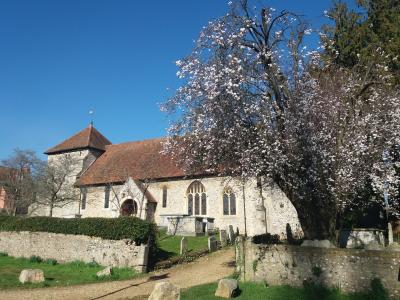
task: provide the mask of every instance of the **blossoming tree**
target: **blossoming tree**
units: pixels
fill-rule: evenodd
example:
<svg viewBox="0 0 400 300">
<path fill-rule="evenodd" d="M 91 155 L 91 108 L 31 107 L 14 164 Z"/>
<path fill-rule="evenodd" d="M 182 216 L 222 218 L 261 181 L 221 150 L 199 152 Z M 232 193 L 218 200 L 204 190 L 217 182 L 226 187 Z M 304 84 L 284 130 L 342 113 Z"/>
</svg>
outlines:
<svg viewBox="0 0 400 300">
<path fill-rule="evenodd" d="M 353 205 L 369 205 L 370 200 L 360 199 L 361 192 L 369 185 L 376 190 L 386 189 L 393 195 L 397 194 L 396 188 L 395 163 L 391 163 L 390 149 L 399 144 L 399 126 L 400 100 L 398 91 L 387 89 L 385 84 L 389 75 L 371 79 L 368 75 L 357 72 L 357 68 L 345 69 L 321 59 L 321 55 L 315 51 L 308 52 L 304 44 L 304 37 L 312 32 L 299 16 L 287 11 L 277 12 L 270 8 L 251 9 L 246 0 L 230 3 L 229 12 L 203 28 L 191 54 L 176 63 L 179 69 L 177 74 L 184 82 L 162 108 L 169 113 L 173 121 L 169 130 L 170 136 L 165 149 L 176 156 L 183 165 L 192 168 L 205 168 L 214 174 L 239 176 L 244 179 L 257 176 L 265 183 L 276 182 L 296 207 L 306 239 L 334 239 L 337 214 Z M 375 65 L 370 67 L 385 69 L 384 65 Z M 388 153 L 386 162 L 382 158 L 382 153 Z M 324 47 L 330 47 L 326 37 Z"/>
</svg>

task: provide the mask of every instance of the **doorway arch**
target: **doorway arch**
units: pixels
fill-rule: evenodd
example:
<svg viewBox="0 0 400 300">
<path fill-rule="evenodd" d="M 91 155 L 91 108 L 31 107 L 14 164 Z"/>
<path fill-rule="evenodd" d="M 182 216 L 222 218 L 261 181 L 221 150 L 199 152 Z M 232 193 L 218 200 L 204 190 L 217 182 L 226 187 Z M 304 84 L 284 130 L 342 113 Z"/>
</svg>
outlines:
<svg viewBox="0 0 400 300">
<path fill-rule="evenodd" d="M 121 206 L 120 213 L 121 216 L 128 216 L 137 215 L 138 207 L 137 202 L 132 199 L 128 199 L 124 201 Z"/>
</svg>

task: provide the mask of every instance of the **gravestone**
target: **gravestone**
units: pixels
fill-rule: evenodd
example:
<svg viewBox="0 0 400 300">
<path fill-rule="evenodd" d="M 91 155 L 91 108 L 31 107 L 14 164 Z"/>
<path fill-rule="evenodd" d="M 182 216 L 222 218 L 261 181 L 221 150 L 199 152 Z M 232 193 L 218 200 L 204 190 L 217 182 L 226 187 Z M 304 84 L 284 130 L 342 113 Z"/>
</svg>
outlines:
<svg viewBox="0 0 400 300">
<path fill-rule="evenodd" d="M 235 241 L 235 237 L 236 239 L 235 233 L 233 229 L 233 226 L 231 225 L 229 225 L 229 233 L 228 231 L 230 243 L 233 244 Z"/>
<path fill-rule="evenodd" d="M 96 276 L 99 277 L 108 277 L 112 275 L 113 271 L 112 267 L 110 266 L 109 266 L 104 269 L 96 273 Z"/>
<path fill-rule="evenodd" d="M 388 245 L 394 244 L 393 243 L 393 232 L 392 225 L 389 221 L 388 226 Z"/>
<path fill-rule="evenodd" d="M 148 299 L 149 300 L 179 300 L 180 298 L 180 288 L 174 285 L 169 282 L 161 282 L 156 284 L 151 294 Z"/>
<path fill-rule="evenodd" d="M 188 250 L 188 242 L 186 237 L 182 237 L 180 245 L 180 253 L 181 255 L 187 252 Z"/>
<path fill-rule="evenodd" d="M 220 238 L 221 246 L 223 247 L 227 246 L 228 242 L 228 239 L 226 230 L 220 230 Z"/>
<path fill-rule="evenodd" d="M 44 273 L 43 270 L 39 269 L 26 269 L 22 270 L 19 277 L 19 281 L 22 283 L 37 283 L 45 281 Z"/>
<path fill-rule="evenodd" d="M 209 252 L 213 252 L 217 250 L 217 241 L 214 236 L 212 236 L 208 238 L 208 246 Z"/>
<path fill-rule="evenodd" d="M 238 285 L 237 280 L 233 279 L 221 279 L 218 284 L 218 287 L 215 293 L 216 298 L 217 297 L 228 298 L 233 298 L 238 288 Z"/>
</svg>

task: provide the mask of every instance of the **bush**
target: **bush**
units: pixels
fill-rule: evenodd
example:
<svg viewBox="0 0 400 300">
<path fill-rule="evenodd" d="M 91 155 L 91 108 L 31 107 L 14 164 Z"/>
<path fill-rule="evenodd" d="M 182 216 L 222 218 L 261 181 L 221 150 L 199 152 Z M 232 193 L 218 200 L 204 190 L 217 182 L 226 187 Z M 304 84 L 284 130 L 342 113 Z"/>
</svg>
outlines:
<svg viewBox="0 0 400 300">
<path fill-rule="evenodd" d="M 8 254 L 4 252 L 0 252 L 0 257 L 7 257 L 8 255 Z"/>
<path fill-rule="evenodd" d="M 387 300 L 389 299 L 389 295 L 388 292 L 383 285 L 380 279 L 379 278 L 375 278 L 371 280 L 371 290 L 368 299 L 371 300 Z"/>
<path fill-rule="evenodd" d="M 252 240 L 253 243 L 258 244 L 278 244 L 280 243 L 280 239 L 279 235 L 275 234 L 276 235 L 272 235 L 268 233 L 260 235 L 258 235 L 254 236 Z"/>
<path fill-rule="evenodd" d="M 29 261 L 33 263 L 42 263 L 43 261 L 43 260 L 40 256 L 32 255 L 34 256 L 30 256 Z"/>
<path fill-rule="evenodd" d="M 150 243 L 150 246 L 154 244 L 156 233 L 156 227 L 153 223 L 137 218 L 131 217 L 109 218 L 76 218 L 72 219 L 45 217 L 33 217 L 27 218 L 11 216 L 0 216 L 0 231 L 20 231 L 43 232 L 47 232 L 64 234 L 83 235 L 97 237 L 114 240 L 127 239 L 134 241 L 137 245 Z"/>
<path fill-rule="evenodd" d="M 314 276 L 319 277 L 320 277 L 323 272 L 322 268 L 319 266 L 313 266 L 312 268 L 312 272 Z"/>
<path fill-rule="evenodd" d="M 57 260 L 53 259 L 47 259 L 43 262 L 47 264 L 53 265 L 53 266 L 58 264 Z"/>
</svg>

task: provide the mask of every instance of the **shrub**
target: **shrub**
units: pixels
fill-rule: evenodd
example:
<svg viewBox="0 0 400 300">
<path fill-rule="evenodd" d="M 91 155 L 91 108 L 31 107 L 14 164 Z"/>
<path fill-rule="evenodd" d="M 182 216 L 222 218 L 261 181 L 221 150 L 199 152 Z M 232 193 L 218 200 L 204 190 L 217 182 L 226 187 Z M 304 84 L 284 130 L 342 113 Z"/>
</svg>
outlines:
<svg viewBox="0 0 400 300">
<path fill-rule="evenodd" d="M 33 263 L 42 263 L 43 261 L 43 260 L 40 256 L 32 255 L 34 256 L 30 256 L 29 261 Z"/>
<path fill-rule="evenodd" d="M 339 290 L 335 288 L 328 288 L 325 286 L 319 283 L 315 283 L 309 280 L 304 280 L 303 282 L 303 286 L 305 290 L 307 295 L 307 299 L 311 300 L 332 299 L 338 299 L 340 294 Z"/>
<path fill-rule="evenodd" d="M 8 254 L 4 252 L 0 252 L 0 257 L 7 257 L 8 255 Z"/>
<path fill-rule="evenodd" d="M 312 272 L 314 276 L 319 277 L 320 277 L 323 272 L 322 268 L 319 266 L 313 266 L 312 268 Z"/>
<path fill-rule="evenodd" d="M 52 265 L 57 265 L 58 264 L 57 260 L 53 259 L 46 259 L 44 262 L 44 263 Z"/>
<path fill-rule="evenodd" d="M 0 231 L 20 231 L 43 232 L 91 236 L 114 240 L 127 239 L 133 240 L 137 245 L 144 244 L 148 244 L 153 245 L 156 233 L 156 227 L 153 223 L 134 217 L 106 218 L 76 218 L 72 219 L 45 217 L 32 217 L 26 218 L 11 216 L 0 216 Z"/>
<path fill-rule="evenodd" d="M 86 264 L 87 266 L 92 267 L 99 267 L 100 266 L 97 262 L 93 260 L 93 261 L 90 262 Z"/>
<path fill-rule="evenodd" d="M 371 290 L 368 296 L 369 296 L 368 299 L 371 300 L 387 300 L 389 299 L 389 295 L 388 292 L 383 285 L 380 279 L 379 278 L 375 278 L 371 280 Z"/>
<path fill-rule="evenodd" d="M 278 244 L 280 243 L 280 239 L 279 235 L 275 234 L 276 235 L 272 235 L 268 233 L 260 235 L 258 235 L 254 236 L 252 240 L 254 244 Z"/>
</svg>

